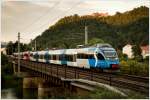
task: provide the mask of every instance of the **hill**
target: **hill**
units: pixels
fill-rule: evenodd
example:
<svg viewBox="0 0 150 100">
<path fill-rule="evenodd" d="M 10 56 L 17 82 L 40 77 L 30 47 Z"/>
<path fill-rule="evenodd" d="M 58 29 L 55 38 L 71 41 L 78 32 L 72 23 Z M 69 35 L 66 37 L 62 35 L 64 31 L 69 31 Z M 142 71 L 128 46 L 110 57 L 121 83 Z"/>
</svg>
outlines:
<svg viewBox="0 0 150 100">
<path fill-rule="evenodd" d="M 46 30 L 43 32 L 41 36 L 37 36 L 35 39 L 37 40 L 37 49 L 54 48 L 54 47 L 61 48 L 75 48 L 77 44 L 78 45 L 80 44 L 84 44 L 84 28 L 86 24 L 88 27 L 88 34 L 89 40 L 96 38 L 102 39 L 105 42 L 109 43 L 114 47 L 120 49 L 127 43 L 134 44 L 144 45 L 148 44 L 149 36 L 149 8 L 148 8 L 144 6 L 140 6 L 142 7 L 134 8 L 133 10 L 122 13 L 118 12 L 114 15 L 113 16 L 101 17 L 87 15 L 83 16 L 80 16 L 76 14 L 71 16 L 67 16 L 59 20 L 55 25 L 51 26 Z"/>
</svg>

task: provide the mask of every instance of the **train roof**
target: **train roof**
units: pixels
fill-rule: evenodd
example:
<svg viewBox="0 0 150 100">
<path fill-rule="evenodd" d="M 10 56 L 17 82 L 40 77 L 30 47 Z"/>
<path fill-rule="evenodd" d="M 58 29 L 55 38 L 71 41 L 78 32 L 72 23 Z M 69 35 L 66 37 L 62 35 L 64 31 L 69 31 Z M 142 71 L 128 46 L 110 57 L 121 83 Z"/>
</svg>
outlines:
<svg viewBox="0 0 150 100">
<path fill-rule="evenodd" d="M 35 53 L 42 54 L 42 55 L 47 53 L 52 54 L 71 54 L 84 53 L 91 54 L 99 50 L 101 51 L 102 49 L 102 51 L 105 50 L 105 51 L 116 50 L 113 48 L 112 47 L 110 44 L 105 44 L 107 43 L 103 44 L 98 44 L 93 46 L 82 48 L 68 49 L 64 49 L 50 50 L 36 51 L 30 51 L 22 52 L 20 53 L 24 53 L 23 54 L 28 52 L 29 54 L 29 52 L 35 54 Z M 13 54 L 17 54 L 19 53 L 15 53 Z"/>
<path fill-rule="evenodd" d="M 114 51 L 116 49 L 109 47 L 110 48 L 106 47 L 104 48 L 100 48 L 100 50 L 110 51 L 113 50 Z"/>
</svg>

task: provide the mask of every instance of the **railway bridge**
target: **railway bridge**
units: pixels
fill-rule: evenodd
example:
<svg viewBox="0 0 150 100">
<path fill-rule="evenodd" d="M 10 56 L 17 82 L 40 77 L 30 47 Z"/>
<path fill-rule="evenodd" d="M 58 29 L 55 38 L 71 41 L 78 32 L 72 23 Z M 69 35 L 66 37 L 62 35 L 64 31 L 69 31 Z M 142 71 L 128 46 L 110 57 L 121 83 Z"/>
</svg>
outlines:
<svg viewBox="0 0 150 100">
<path fill-rule="evenodd" d="M 42 91 L 40 92 L 37 93 L 42 96 L 44 92 L 42 92 L 47 90 L 45 89 L 48 88 L 50 84 L 60 85 L 70 90 L 72 93 L 75 92 L 80 95 L 83 94 L 83 95 L 90 91 L 92 91 L 99 86 L 101 87 L 105 87 L 111 89 L 116 92 L 123 94 L 121 95 L 125 95 L 125 94 L 115 88 L 109 87 L 112 86 L 124 88 L 127 88 L 144 93 L 148 93 L 149 84 L 148 81 L 150 81 L 146 78 L 133 77 L 129 76 L 122 75 L 117 75 L 95 72 L 94 71 L 81 68 L 77 68 L 75 67 L 58 65 L 54 64 L 50 64 L 34 62 L 25 60 L 21 60 L 20 62 L 21 68 L 21 74 L 19 74 L 19 77 L 23 77 L 23 88 L 38 88 L 38 91 Z M 14 73 L 17 73 L 17 62 L 18 60 L 13 58 L 9 58 L 9 61 L 13 63 L 13 67 Z"/>
</svg>

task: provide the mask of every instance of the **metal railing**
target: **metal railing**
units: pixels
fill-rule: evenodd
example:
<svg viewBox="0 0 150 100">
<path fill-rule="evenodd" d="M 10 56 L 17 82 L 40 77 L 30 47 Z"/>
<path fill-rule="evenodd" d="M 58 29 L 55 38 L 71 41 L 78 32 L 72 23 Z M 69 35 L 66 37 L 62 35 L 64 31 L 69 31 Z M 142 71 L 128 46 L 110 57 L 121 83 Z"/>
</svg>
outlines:
<svg viewBox="0 0 150 100">
<path fill-rule="evenodd" d="M 85 79 L 99 82 L 107 84 L 118 87 L 131 89 L 137 91 L 144 93 L 148 93 L 149 86 L 148 79 L 143 79 L 143 83 L 141 78 L 141 82 L 133 80 L 131 80 L 124 76 L 124 78 L 120 76 L 109 74 L 100 73 L 85 69 L 73 67 L 69 66 L 52 64 L 41 63 L 29 61 L 23 60 L 21 60 L 21 66 L 27 68 L 31 70 L 40 72 L 44 74 L 60 78 L 64 78 L 77 79 Z M 17 60 L 13 59 L 17 64 Z"/>
</svg>

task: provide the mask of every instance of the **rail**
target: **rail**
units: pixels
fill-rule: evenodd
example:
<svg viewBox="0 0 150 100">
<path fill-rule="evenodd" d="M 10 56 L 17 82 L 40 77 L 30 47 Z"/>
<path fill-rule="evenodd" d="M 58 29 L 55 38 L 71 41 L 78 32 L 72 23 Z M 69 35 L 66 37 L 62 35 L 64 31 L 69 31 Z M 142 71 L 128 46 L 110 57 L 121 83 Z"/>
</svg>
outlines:
<svg viewBox="0 0 150 100">
<path fill-rule="evenodd" d="M 131 89 L 139 92 L 148 94 L 149 86 L 149 79 L 147 78 L 141 78 L 131 76 L 127 75 L 116 75 L 105 73 L 106 74 L 102 73 L 94 72 L 90 70 L 85 70 L 81 68 L 78 68 L 69 66 L 65 66 L 53 64 L 40 63 L 36 62 L 21 60 L 21 66 L 27 68 L 31 70 L 40 72 L 45 74 L 48 75 L 60 78 L 80 79 L 85 79 L 90 80 L 107 84 L 118 87 Z M 17 60 L 13 60 L 16 62 L 17 64 Z"/>
</svg>

